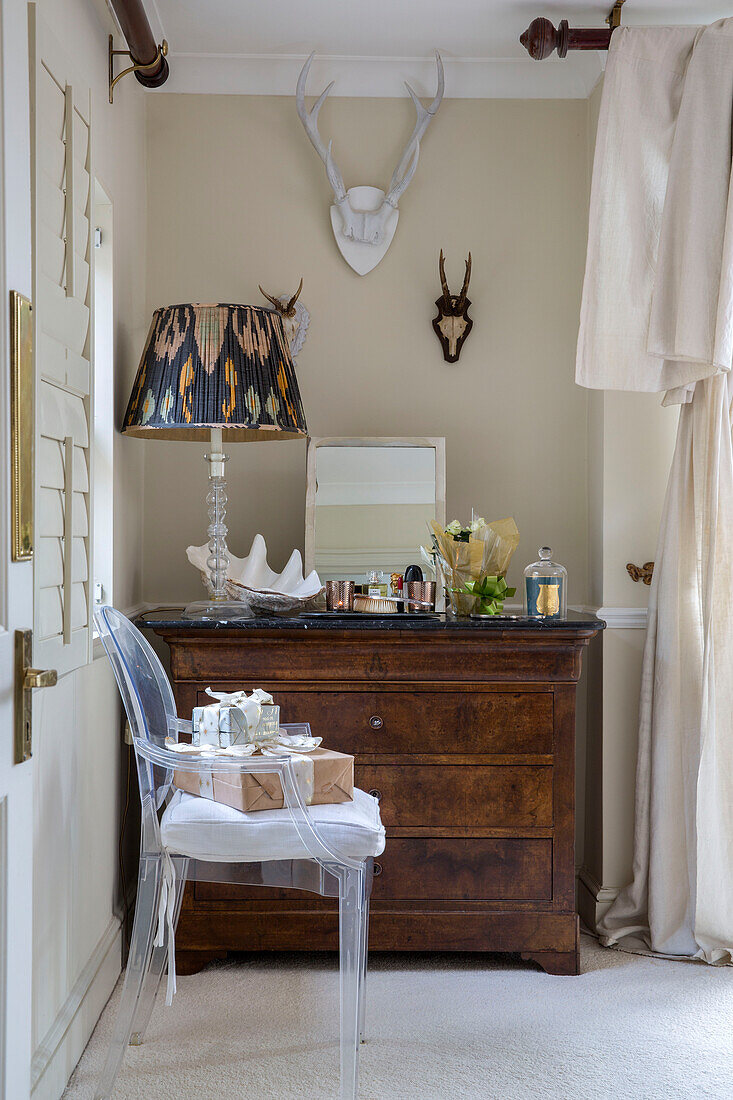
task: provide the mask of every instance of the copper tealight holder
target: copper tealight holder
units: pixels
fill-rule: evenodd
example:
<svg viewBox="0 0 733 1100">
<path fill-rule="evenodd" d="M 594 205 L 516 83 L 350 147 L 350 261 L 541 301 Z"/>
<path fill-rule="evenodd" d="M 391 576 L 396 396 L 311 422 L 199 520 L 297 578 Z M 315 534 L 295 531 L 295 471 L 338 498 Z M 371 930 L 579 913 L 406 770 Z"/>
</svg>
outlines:
<svg viewBox="0 0 733 1100">
<path fill-rule="evenodd" d="M 403 590 L 406 589 L 406 594 L 404 598 L 405 606 L 406 610 L 425 610 L 434 611 L 435 607 L 436 593 L 436 583 L 432 581 L 418 581 L 414 582 L 407 582 Z"/>
<path fill-rule="evenodd" d="M 353 581 L 344 580 L 340 581 L 332 580 L 328 580 L 325 585 L 326 589 L 326 606 L 328 611 L 352 611 L 354 603 L 354 595 L 355 585 Z"/>
</svg>

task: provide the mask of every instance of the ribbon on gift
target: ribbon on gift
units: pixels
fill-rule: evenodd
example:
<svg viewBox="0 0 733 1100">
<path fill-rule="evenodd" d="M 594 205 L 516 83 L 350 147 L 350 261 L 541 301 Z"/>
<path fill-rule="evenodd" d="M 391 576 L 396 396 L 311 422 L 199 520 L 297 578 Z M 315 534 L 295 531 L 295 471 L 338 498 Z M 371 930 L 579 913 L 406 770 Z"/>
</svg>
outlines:
<svg viewBox="0 0 733 1100">
<path fill-rule="evenodd" d="M 287 734 L 281 733 L 274 737 L 264 737 L 248 742 L 224 748 L 209 745 L 197 746 L 167 738 L 165 744 L 167 749 L 182 755 L 194 755 L 206 759 L 248 757 L 258 753 L 264 756 L 274 757 L 288 755 L 292 758 L 297 786 L 306 803 L 309 804 L 312 798 L 314 786 L 314 761 L 306 755 L 321 746 L 322 737 L 312 737 L 302 734 Z"/>
<path fill-rule="evenodd" d="M 307 805 L 312 800 L 314 785 L 314 763 L 306 754 L 321 746 L 322 738 L 297 734 L 291 735 L 280 733 L 279 735 L 225 748 L 207 745 L 196 746 L 166 737 L 165 748 L 180 755 L 207 759 L 226 758 L 244 758 L 257 754 L 274 757 L 290 756 L 293 762 L 296 784 Z M 155 946 L 164 946 L 167 934 L 168 968 L 166 1004 L 171 1005 L 176 989 L 175 950 L 175 924 L 176 890 L 175 867 L 168 851 L 163 849 L 163 869 Z"/>
<path fill-rule="evenodd" d="M 157 929 L 154 943 L 154 947 L 165 947 L 167 934 L 167 952 L 168 972 L 165 1004 L 171 1006 L 176 989 L 175 946 L 176 884 L 175 866 L 167 849 L 163 849 L 162 874 L 161 879 Z"/>
<path fill-rule="evenodd" d="M 219 692 L 207 687 L 205 693 L 218 702 L 194 710 L 194 729 L 203 745 L 215 745 L 219 744 L 219 734 L 222 728 L 221 717 L 223 711 L 229 711 L 236 715 L 243 736 L 247 737 L 253 734 L 260 722 L 263 705 L 273 705 L 273 697 L 261 688 L 255 689 L 250 697 L 244 690 L 233 692 Z"/>
</svg>

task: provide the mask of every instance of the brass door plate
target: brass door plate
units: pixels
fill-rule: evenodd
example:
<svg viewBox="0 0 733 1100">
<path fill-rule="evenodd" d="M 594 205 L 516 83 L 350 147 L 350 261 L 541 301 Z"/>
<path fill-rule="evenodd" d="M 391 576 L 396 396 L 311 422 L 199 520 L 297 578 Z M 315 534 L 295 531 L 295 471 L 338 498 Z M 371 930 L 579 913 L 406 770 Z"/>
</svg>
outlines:
<svg viewBox="0 0 733 1100">
<path fill-rule="evenodd" d="M 57 682 L 57 670 L 39 670 L 31 667 L 32 655 L 32 630 L 15 630 L 15 676 L 14 699 L 15 745 L 14 762 L 18 764 L 26 761 L 32 756 L 32 689 L 54 686 Z"/>
<path fill-rule="evenodd" d="M 33 556 L 33 503 L 35 419 L 34 414 L 34 374 L 33 361 L 31 303 L 29 299 L 16 291 L 10 291 L 11 341 L 11 495 L 12 530 L 11 555 L 13 561 L 31 560 Z"/>
<path fill-rule="evenodd" d="M 31 689 L 25 687 L 25 668 L 32 663 L 32 632 L 28 630 L 16 630 L 15 635 L 15 764 L 21 763 L 31 758 L 32 744 L 32 698 Z"/>
</svg>

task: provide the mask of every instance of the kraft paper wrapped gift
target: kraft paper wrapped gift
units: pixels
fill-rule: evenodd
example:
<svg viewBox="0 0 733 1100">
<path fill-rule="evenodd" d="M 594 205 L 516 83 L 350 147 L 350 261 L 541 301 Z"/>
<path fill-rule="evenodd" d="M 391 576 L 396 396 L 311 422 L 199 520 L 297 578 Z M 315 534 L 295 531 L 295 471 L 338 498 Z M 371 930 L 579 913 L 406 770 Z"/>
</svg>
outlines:
<svg viewBox="0 0 733 1100">
<path fill-rule="evenodd" d="M 214 800 L 243 812 L 284 808 L 284 795 L 278 774 L 217 772 L 214 758 L 210 770 L 203 773 L 187 773 L 183 767 L 175 769 L 173 783 L 175 787 L 189 793 Z M 354 777 L 354 757 L 324 748 L 316 748 L 296 758 L 296 779 L 307 805 L 319 805 L 348 802 L 353 799 Z"/>
</svg>

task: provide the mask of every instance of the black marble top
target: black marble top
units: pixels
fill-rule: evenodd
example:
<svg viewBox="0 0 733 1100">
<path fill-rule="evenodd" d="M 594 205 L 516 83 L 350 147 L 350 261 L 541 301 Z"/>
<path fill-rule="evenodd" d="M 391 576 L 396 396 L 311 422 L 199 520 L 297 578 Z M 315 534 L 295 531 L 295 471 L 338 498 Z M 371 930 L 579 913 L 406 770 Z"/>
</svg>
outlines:
<svg viewBox="0 0 733 1100">
<path fill-rule="evenodd" d="M 223 621 L 195 620 L 182 618 L 182 609 L 156 609 L 140 615 L 133 622 L 139 628 L 209 631 L 238 630 L 383 631 L 412 631 L 425 632 L 467 630 L 474 631 L 521 630 L 554 631 L 596 631 L 604 629 L 606 624 L 592 615 L 580 612 L 568 612 L 567 618 L 562 620 L 548 620 L 534 619 L 518 615 L 457 618 L 443 614 L 387 615 L 380 617 L 358 614 L 342 615 L 335 613 L 313 616 L 293 614 L 264 615 L 248 619 Z"/>
</svg>

